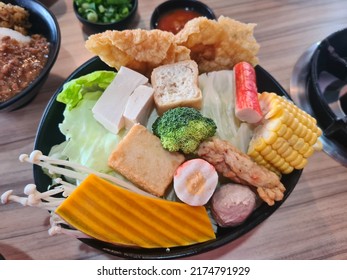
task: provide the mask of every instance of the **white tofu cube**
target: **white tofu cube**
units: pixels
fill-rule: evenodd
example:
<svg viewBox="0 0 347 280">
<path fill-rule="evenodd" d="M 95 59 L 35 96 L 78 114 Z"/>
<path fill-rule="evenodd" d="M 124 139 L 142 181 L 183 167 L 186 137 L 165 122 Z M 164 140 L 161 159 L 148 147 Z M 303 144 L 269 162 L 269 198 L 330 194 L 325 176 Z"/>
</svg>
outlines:
<svg viewBox="0 0 347 280">
<path fill-rule="evenodd" d="M 130 129 L 134 124 L 139 123 L 146 126 L 148 118 L 150 114 L 154 108 L 154 100 L 153 96 L 154 90 L 152 87 L 144 85 L 139 85 L 134 91 L 129 98 L 123 115 L 125 120 L 125 128 Z"/>
<path fill-rule="evenodd" d="M 124 111 L 129 98 L 133 91 L 140 85 L 146 84 L 148 82 L 148 78 L 137 72 L 130 69 L 126 67 L 121 67 L 117 74 L 115 78 L 111 83 L 106 89 L 94 106 L 92 110 L 95 119 L 103 125 L 106 129 L 115 134 L 116 134 L 123 128 L 125 124 L 123 116 Z"/>
</svg>

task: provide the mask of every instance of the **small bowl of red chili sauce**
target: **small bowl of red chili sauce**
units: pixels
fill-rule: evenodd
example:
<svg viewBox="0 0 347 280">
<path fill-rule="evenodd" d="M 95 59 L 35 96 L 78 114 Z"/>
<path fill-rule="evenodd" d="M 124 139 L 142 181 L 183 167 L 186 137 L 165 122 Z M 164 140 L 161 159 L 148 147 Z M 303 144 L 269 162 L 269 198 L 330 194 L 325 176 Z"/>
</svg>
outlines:
<svg viewBox="0 0 347 280">
<path fill-rule="evenodd" d="M 175 34 L 179 32 L 184 26 L 188 21 L 194 18 L 203 16 L 209 19 L 217 19 L 212 9 L 205 4 L 201 2 L 193 0 L 170 0 L 163 3 L 156 7 L 152 14 L 150 22 L 150 29 L 158 29 L 171 32 Z"/>
</svg>

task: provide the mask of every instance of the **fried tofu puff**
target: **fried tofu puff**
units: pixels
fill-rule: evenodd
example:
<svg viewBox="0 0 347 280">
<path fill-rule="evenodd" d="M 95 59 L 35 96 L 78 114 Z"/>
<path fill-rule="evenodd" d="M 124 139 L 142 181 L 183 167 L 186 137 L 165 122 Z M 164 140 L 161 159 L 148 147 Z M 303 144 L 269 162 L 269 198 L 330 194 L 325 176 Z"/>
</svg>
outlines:
<svg viewBox="0 0 347 280">
<path fill-rule="evenodd" d="M 106 31 L 102 33 L 91 35 L 86 42 L 85 46 L 92 53 L 99 56 L 101 60 L 110 66 L 119 70 L 121 66 L 125 66 L 141 73 L 149 77 L 153 69 L 159 66 L 163 65 L 191 59 L 196 61 L 199 67 L 199 73 L 215 71 L 227 69 L 232 69 L 237 62 L 245 61 L 255 66 L 258 62 L 257 54 L 259 50 L 259 45 L 254 38 L 253 33 L 256 24 L 246 24 L 221 15 L 217 20 L 211 20 L 204 17 L 200 17 L 190 20 L 179 33 L 175 35 L 172 33 L 156 29 L 152 30 L 145 30 L 139 29 L 119 31 L 113 30 Z"/>
<path fill-rule="evenodd" d="M 228 69 L 232 69 L 235 64 L 242 61 L 248 62 L 254 66 L 258 64 L 257 54 L 260 47 L 253 36 L 253 32 L 256 24 L 246 24 L 220 15 L 217 21 L 208 19 L 204 17 L 200 17 L 190 20 L 179 33 L 176 34 L 175 38 L 178 45 L 186 47 L 191 50 L 191 59 L 195 60 L 199 66 L 199 73 Z"/>
<path fill-rule="evenodd" d="M 85 44 L 86 48 L 91 52 L 100 57 L 100 59 L 110 66 L 119 70 L 121 66 L 125 66 L 141 73 L 149 77 L 153 69 L 161 65 L 168 64 L 184 60 L 190 59 L 190 50 L 183 46 L 178 46 L 175 41 L 175 37 L 172 33 L 158 30 L 146 30 L 137 29 L 133 30 L 129 30 L 119 31 L 111 30 L 96 34 L 90 36 Z"/>
</svg>

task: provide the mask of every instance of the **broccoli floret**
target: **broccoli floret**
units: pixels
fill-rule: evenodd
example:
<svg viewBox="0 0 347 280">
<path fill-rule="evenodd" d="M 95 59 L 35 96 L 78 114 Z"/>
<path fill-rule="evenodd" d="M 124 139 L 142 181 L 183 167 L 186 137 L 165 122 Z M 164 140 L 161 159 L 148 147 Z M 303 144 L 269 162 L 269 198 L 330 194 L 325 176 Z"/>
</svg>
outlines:
<svg viewBox="0 0 347 280">
<path fill-rule="evenodd" d="M 178 108 L 171 109 L 167 111 L 160 117 L 156 119 L 152 126 L 153 133 L 160 138 L 163 147 L 172 152 L 177 151 L 181 151 L 186 154 L 191 154 L 196 150 L 201 142 L 215 134 L 217 128 L 215 123 L 212 119 L 205 117 L 196 109 L 185 107 L 176 107 Z"/>
</svg>

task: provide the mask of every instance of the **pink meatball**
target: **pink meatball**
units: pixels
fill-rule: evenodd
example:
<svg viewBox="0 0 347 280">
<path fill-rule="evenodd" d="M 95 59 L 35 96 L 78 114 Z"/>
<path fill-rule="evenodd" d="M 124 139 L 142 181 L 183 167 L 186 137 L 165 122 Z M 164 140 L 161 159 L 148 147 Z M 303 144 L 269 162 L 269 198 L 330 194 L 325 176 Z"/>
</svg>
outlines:
<svg viewBox="0 0 347 280">
<path fill-rule="evenodd" d="M 256 203 L 256 197 L 255 192 L 251 191 L 249 187 L 238 184 L 231 183 L 222 186 L 216 190 L 211 200 L 211 207 L 212 213 L 218 225 L 222 227 L 229 227 L 236 226 L 242 223 L 251 214 L 255 207 Z"/>
</svg>

